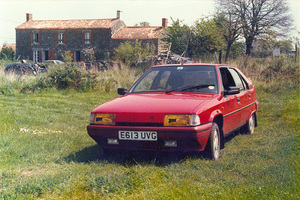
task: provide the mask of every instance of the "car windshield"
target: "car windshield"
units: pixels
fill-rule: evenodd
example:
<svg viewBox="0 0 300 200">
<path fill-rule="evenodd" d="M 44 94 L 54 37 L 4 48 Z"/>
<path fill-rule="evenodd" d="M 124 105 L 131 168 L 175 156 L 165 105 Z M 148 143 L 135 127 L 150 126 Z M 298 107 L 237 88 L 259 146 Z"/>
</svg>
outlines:
<svg viewBox="0 0 300 200">
<path fill-rule="evenodd" d="M 173 92 L 182 92 L 180 91 L 189 92 L 210 93 L 217 94 L 218 90 L 217 78 L 215 68 L 214 66 L 186 66 L 172 66 L 158 67 L 150 68 L 132 87 L 129 91 L 129 93 L 146 92 L 164 92 L 168 93 Z"/>
</svg>

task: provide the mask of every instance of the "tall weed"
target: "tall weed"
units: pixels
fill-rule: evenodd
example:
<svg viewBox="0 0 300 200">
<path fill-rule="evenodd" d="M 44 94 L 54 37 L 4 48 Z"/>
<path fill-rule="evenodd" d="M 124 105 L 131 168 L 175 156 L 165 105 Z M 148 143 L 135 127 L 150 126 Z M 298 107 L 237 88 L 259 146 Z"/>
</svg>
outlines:
<svg viewBox="0 0 300 200">
<path fill-rule="evenodd" d="M 132 68 L 124 64 L 120 67 L 110 68 L 104 71 L 92 72 L 87 71 L 73 64 L 58 65 L 50 67 L 47 73 L 39 74 L 36 76 L 5 76 L 3 71 L 7 62 L 1 60 L 0 65 L 0 94 L 5 95 L 13 95 L 19 93 L 34 93 L 38 91 L 53 89 L 58 90 L 64 90 L 68 89 L 80 91 L 90 91 L 99 90 L 105 92 L 110 92 L 119 87 L 124 87 L 129 88 L 134 82 L 149 66 L 147 66 Z M 300 66 L 291 59 L 284 56 L 278 56 L 280 57 L 268 58 L 261 58 L 241 57 L 231 61 L 229 64 L 236 66 L 255 82 L 262 82 L 265 84 L 282 84 L 286 85 L 299 83 Z"/>
<path fill-rule="evenodd" d="M 276 83 L 280 82 L 285 83 L 299 83 L 300 68 L 300 64 L 293 61 L 293 59 L 285 57 L 286 56 L 282 55 L 277 57 L 259 58 L 245 57 L 241 57 L 233 61 L 229 64 L 236 66 L 255 82 Z"/>
</svg>

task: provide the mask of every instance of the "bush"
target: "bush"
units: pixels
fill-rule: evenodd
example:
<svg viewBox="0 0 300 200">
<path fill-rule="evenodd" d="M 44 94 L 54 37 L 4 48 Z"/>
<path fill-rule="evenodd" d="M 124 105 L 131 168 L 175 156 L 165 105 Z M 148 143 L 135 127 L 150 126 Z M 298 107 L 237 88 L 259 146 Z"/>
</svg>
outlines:
<svg viewBox="0 0 300 200">
<path fill-rule="evenodd" d="M 139 59 L 139 60 L 143 60 L 145 58 L 150 55 L 153 55 L 155 51 L 155 47 L 152 43 L 152 45 L 147 44 L 143 46 L 141 42 L 142 41 L 135 40 L 137 41 L 133 42 L 128 41 L 124 43 L 122 43 L 114 50 L 115 59 L 119 60 L 128 65 L 130 65 L 134 63 Z"/>
<path fill-rule="evenodd" d="M 51 88 L 53 87 L 59 90 L 68 89 L 73 89 L 85 91 L 94 90 L 97 88 L 97 75 L 94 73 L 89 73 L 88 71 L 82 70 L 77 66 L 73 64 L 69 64 L 65 65 L 59 65 L 49 70 L 49 72 L 46 77 L 46 81 L 45 78 L 41 77 L 39 81 L 40 85 L 46 85 L 46 86 Z"/>
<path fill-rule="evenodd" d="M 73 54 L 72 51 L 68 50 L 69 51 L 65 51 L 65 52 L 62 56 L 64 62 L 68 63 L 72 62 L 73 58 Z"/>
<path fill-rule="evenodd" d="M 0 59 L 9 60 L 14 60 L 15 56 L 15 52 L 12 47 L 7 47 L 5 44 L 1 51 L 0 55 Z"/>
<path fill-rule="evenodd" d="M 54 86 L 58 89 L 74 88 L 78 88 L 79 84 L 80 86 L 81 78 L 81 72 L 78 68 L 73 66 L 74 65 L 57 65 L 56 67 L 51 69 L 49 72 L 48 77 L 50 85 Z"/>
</svg>

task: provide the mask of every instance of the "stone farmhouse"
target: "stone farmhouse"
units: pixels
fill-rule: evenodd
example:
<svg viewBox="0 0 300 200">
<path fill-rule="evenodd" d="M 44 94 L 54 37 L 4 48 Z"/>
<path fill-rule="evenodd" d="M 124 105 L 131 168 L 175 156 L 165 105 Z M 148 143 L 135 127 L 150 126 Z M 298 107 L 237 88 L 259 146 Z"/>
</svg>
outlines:
<svg viewBox="0 0 300 200">
<path fill-rule="evenodd" d="M 164 37 L 166 32 L 165 28 L 168 22 L 166 18 L 162 18 L 162 26 L 129 27 L 128 28 L 122 19 L 122 11 L 117 11 L 117 17 L 109 19 L 89 19 L 67 20 L 34 20 L 31 13 L 26 13 L 26 21 L 17 27 L 16 28 L 16 57 L 20 59 L 29 59 L 35 62 L 43 62 L 46 60 L 52 60 L 61 59 L 64 52 L 70 50 L 73 54 L 73 61 L 78 62 L 83 60 L 82 50 L 93 48 L 97 52 L 109 56 L 120 43 L 127 41 L 134 41 L 137 39 L 145 43 L 155 44 L 156 49 L 156 53 L 160 54 L 166 44 L 160 39 Z"/>
</svg>

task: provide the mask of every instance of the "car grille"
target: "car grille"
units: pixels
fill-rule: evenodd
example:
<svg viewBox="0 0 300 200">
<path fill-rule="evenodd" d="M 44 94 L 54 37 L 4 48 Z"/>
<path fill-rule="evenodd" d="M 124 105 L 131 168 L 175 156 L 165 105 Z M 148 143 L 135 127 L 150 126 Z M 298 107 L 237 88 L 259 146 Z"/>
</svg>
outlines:
<svg viewBox="0 0 300 200">
<path fill-rule="evenodd" d="M 122 122 L 118 122 L 117 121 L 116 126 L 130 126 L 145 127 L 163 127 L 163 123 L 138 123 Z"/>
</svg>

